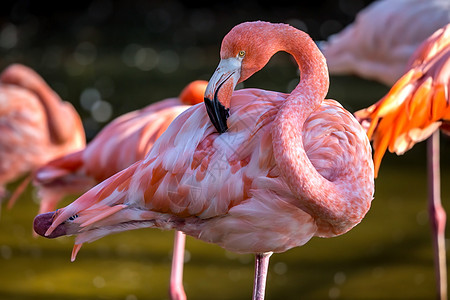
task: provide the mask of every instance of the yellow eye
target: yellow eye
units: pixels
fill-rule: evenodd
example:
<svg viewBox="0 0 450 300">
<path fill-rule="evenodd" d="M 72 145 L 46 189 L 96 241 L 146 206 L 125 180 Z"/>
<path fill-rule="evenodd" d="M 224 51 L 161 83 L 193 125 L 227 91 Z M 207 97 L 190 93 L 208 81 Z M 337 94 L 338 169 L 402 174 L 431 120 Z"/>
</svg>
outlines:
<svg viewBox="0 0 450 300">
<path fill-rule="evenodd" d="M 239 57 L 242 58 L 245 56 L 245 51 L 241 50 L 238 54 Z"/>
</svg>

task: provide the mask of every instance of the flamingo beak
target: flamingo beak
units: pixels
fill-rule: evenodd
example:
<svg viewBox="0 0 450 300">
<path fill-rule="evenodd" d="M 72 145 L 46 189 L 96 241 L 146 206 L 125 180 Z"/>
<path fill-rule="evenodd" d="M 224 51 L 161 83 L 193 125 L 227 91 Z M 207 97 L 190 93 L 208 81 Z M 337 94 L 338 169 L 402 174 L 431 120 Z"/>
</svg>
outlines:
<svg viewBox="0 0 450 300">
<path fill-rule="evenodd" d="M 53 222 L 55 215 L 56 212 L 48 212 L 39 215 L 35 217 L 33 224 L 34 231 L 39 235 L 48 238 L 54 238 L 65 235 L 67 234 L 65 226 L 65 224 L 60 224 L 51 234 L 47 235 L 46 234 L 47 231 Z"/>
<path fill-rule="evenodd" d="M 228 129 L 227 122 L 229 115 L 230 102 L 232 93 L 240 77 L 241 62 L 236 58 L 229 58 L 220 60 L 219 65 L 209 81 L 205 91 L 204 100 L 208 115 L 211 121 L 219 133 L 223 133 Z"/>
</svg>

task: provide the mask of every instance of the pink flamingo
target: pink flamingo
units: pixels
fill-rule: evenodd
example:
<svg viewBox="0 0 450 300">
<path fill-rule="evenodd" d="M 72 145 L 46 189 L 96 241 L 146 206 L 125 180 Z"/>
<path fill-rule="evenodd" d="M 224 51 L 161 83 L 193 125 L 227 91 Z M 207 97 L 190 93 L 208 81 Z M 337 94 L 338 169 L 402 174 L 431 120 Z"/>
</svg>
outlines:
<svg viewBox="0 0 450 300">
<path fill-rule="evenodd" d="M 328 67 L 331 74 L 354 74 L 367 79 L 377 80 L 391 87 L 407 70 L 407 64 L 408 60 L 421 43 L 433 33 L 450 22 L 450 0 L 381 0 L 374 2 L 358 13 L 355 22 L 349 25 L 343 30 L 329 37 L 328 41 L 320 42 L 319 44 L 327 60 Z"/>
<path fill-rule="evenodd" d="M 206 105 L 194 105 L 176 118 L 143 160 L 104 181 L 64 208 L 57 211 L 39 215 L 34 220 L 35 231 L 42 236 L 53 238 L 64 235 L 76 235 L 72 259 L 76 255 L 83 243 L 92 241 L 111 233 L 146 227 L 178 230 L 206 242 L 214 243 L 230 251 L 256 254 L 256 266 L 253 299 L 263 299 L 269 258 L 273 252 L 281 252 L 304 244 L 314 236 L 331 237 L 345 233 L 359 223 L 370 208 L 374 190 L 373 165 L 369 141 L 363 129 L 353 116 L 334 100 L 324 100 L 328 87 L 328 75 L 324 57 L 307 34 L 288 25 L 263 22 L 249 22 L 235 26 L 223 39 L 220 55 L 221 60 L 206 89 L 205 96 Z M 301 71 L 301 80 L 291 94 L 254 89 L 234 90 L 235 86 L 265 66 L 271 57 L 280 50 L 289 53 L 296 59 Z"/>
<path fill-rule="evenodd" d="M 178 98 L 169 98 L 150 105 L 140 110 L 130 112 L 117 118 L 109 124 L 83 149 L 55 159 L 40 167 L 35 173 L 33 180 L 41 200 L 39 214 L 54 210 L 58 202 L 64 197 L 70 194 L 81 194 L 100 182 L 131 165 L 137 161 L 142 160 L 158 138 L 178 115 L 192 105 L 203 102 L 203 97 L 207 82 L 202 80 L 196 80 L 187 85 L 182 91 Z M 182 232 L 177 231 L 175 234 L 172 271 L 170 279 L 170 295 L 180 295 L 172 298 L 182 299 L 185 295 L 182 282 L 185 236 Z"/>
<path fill-rule="evenodd" d="M 6 68 L 0 75 L 0 163 L 0 198 L 6 194 L 5 185 L 19 178 L 25 174 L 33 172 L 36 168 L 56 157 L 82 148 L 85 144 L 85 135 L 81 120 L 73 106 L 68 102 L 62 101 L 59 97 L 35 71 L 23 65 L 13 64 Z M 27 176 L 16 190 L 10 199 L 9 206 L 11 207 L 13 203 L 30 182 L 31 177 Z"/>
<path fill-rule="evenodd" d="M 411 57 L 409 63 L 409 70 L 397 81 L 388 94 L 375 104 L 354 114 L 367 129 L 368 136 L 373 141 L 374 153 L 375 175 L 377 175 L 382 158 L 386 150 L 401 155 L 411 148 L 418 142 L 428 139 L 429 213 L 432 228 L 439 299 L 447 299 L 447 283 L 445 237 L 445 230 L 446 214 L 441 204 L 440 193 L 439 146 L 439 128 L 446 134 L 450 136 L 450 23 L 427 38 Z"/>
</svg>

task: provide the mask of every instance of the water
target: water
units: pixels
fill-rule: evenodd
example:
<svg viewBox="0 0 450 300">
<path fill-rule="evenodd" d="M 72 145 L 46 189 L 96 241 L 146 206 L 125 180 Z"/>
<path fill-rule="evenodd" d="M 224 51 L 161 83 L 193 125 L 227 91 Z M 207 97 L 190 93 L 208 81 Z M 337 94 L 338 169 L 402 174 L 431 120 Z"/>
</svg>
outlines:
<svg viewBox="0 0 450 300">
<path fill-rule="evenodd" d="M 383 165 L 376 186 L 376 192 L 372 207 L 362 223 L 343 236 L 328 239 L 314 238 L 304 246 L 271 257 L 266 299 L 432 299 L 435 293 L 432 251 L 426 207 L 426 184 L 425 171 L 421 166 L 403 167 Z M 69 262 L 73 238 L 67 237 L 52 240 L 31 237 L 32 220 L 38 208 L 33 200 L 31 187 L 11 211 L 2 211 L 0 227 L 0 299 L 166 299 L 170 267 L 170 261 L 173 233 L 152 229 L 144 229 L 112 235 L 83 246 L 75 262 Z M 190 299 L 247 299 L 251 297 L 253 274 L 253 255 L 237 255 L 215 246 L 187 237 L 188 260 L 185 266 L 184 279 L 186 291 Z M 448 204 L 450 189 L 444 183 L 443 194 L 444 204 Z M 448 182 L 450 173 L 447 169 L 443 174 L 443 183 Z"/>
</svg>

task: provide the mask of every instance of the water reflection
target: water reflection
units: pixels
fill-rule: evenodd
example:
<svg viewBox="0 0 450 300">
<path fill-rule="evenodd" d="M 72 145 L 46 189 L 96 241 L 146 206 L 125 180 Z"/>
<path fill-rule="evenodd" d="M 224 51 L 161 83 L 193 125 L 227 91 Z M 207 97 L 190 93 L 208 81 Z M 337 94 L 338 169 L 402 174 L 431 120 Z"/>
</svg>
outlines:
<svg viewBox="0 0 450 300">
<path fill-rule="evenodd" d="M 340 271 L 341 272 L 337 272 L 334 276 L 334 280 L 335 284 L 340 285 L 344 284 L 346 280 L 346 276 L 345 273 Z"/>
<path fill-rule="evenodd" d="M 332 287 L 329 291 L 328 295 L 330 299 L 336 299 L 340 297 L 341 293 L 340 289 L 337 287 Z"/>
<path fill-rule="evenodd" d="M 288 265 L 284 262 L 276 262 L 273 267 L 273 270 L 276 274 L 280 275 L 284 275 L 287 271 L 288 269 Z"/>
<path fill-rule="evenodd" d="M 1 245 L 0 248 L 0 254 L 3 259 L 8 260 L 12 258 L 12 248 L 7 245 Z"/>
<path fill-rule="evenodd" d="M 241 271 L 238 269 L 233 269 L 228 272 L 228 276 L 231 281 L 237 281 L 241 280 Z"/>
<path fill-rule="evenodd" d="M 429 218 L 429 214 L 427 210 L 424 209 L 418 212 L 417 213 L 416 218 L 417 224 L 424 226 L 428 226 Z"/>
<path fill-rule="evenodd" d="M 188 263 L 191 259 L 191 252 L 189 250 L 185 249 L 184 259 L 184 263 Z"/>
<path fill-rule="evenodd" d="M 92 281 L 93 285 L 97 288 L 101 288 L 105 287 L 106 283 L 105 279 L 101 276 L 95 276 Z"/>
</svg>

